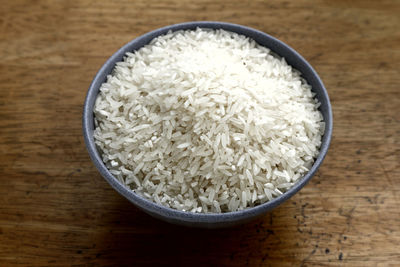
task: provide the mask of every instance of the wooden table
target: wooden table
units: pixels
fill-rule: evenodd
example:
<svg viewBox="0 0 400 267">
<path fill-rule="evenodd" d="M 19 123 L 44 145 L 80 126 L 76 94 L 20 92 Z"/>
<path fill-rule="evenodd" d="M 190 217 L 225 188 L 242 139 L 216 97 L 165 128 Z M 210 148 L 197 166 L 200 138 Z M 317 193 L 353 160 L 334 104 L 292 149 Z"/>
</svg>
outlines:
<svg viewBox="0 0 400 267">
<path fill-rule="evenodd" d="M 400 3 L 396 1 L 199 1 L 175 0 L 103 1 L 19 1 L 2 1 L 0 13 L 0 266 L 45 266 L 162 265 L 297 266 L 301 265 L 400 266 Z M 112 189 L 97 172 L 87 154 L 81 132 L 82 106 L 87 89 L 94 75 L 107 58 L 128 41 L 150 30 L 170 24 L 193 20 L 217 20 L 243 24 L 269 33 L 294 47 L 315 67 L 328 89 L 334 111 L 334 132 L 330 150 L 319 172 L 303 190 L 278 208 L 255 221 L 232 229 L 206 230 L 177 227 L 154 219 L 143 213 Z"/>
</svg>

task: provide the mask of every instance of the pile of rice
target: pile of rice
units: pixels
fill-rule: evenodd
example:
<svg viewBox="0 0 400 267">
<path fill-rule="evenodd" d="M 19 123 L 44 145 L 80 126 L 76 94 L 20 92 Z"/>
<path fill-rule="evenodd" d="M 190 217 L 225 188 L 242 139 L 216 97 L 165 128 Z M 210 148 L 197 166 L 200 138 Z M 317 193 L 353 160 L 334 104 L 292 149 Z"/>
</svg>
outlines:
<svg viewBox="0 0 400 267">
<path fill-rule="evenodd" d="M 123 62 L 119 62 L 100 89 L 95 105 L 95 142 L 102 154 L 102 159 L 112 174 L 122 183 L 138 194 L 161 205 L 184 211 L 208 213 L 218 213 L 242 210 L 268 201 L 284 193 L 305 175 L 318 155 L 324 128 L 323 116 L 318 110 L 319 104 L 306 81 L 300 77 L 300 73 L 287 64 L 284 59 L 277 56 L 247 37 L 222 30 L 197 29 L 170 33 L 155 39 L 148 45 L 133 53 L 127 53 Z"/>
</svg>

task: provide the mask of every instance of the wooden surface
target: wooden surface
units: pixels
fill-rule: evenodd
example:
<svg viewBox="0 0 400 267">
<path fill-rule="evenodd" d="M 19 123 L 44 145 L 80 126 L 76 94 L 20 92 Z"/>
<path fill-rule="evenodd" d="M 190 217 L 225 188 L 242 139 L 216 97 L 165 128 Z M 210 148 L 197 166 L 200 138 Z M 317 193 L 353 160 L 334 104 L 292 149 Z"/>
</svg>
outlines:
<svg viewBox="0 0 400 267">
<path fill-rule="evenodd" d="M 400 48 L 400 1 L 394 1 L 182 1 L 175 0 L 105 1 L 7 1 L 3 0 L 0 12 L 0 266 L 94 266 L 151 265 L 308 266 L 337 265 L 356 266 L 400 266 Z M 81 132 L 81 116 L 84 97 L 92 78 L 107 58 L 128 41 L 146 32 L 165 25 L 191 20 L 217 20 L 243 24 L 271 34 L 292 46 L 313 65 L 326 85 L 332 102 L 334 117 L 334 132 L 330 150 L 319 172 L 305 188 L 286 203 L 258 220 L 232 229 L 212 230 L 188 229 L 167 224 L 145 215 L 113 190 L 96 171 L 87 154 Z"/>
</svg>

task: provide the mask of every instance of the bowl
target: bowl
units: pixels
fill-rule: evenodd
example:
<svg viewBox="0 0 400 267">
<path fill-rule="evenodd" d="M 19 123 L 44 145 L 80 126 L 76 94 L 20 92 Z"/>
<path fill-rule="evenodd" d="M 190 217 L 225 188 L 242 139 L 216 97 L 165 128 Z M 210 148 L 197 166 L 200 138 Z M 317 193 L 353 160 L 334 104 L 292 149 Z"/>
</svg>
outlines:
<svg viewBox="0 0 400 267">
<path fill-rule="evenodd" d="M 199 22 L 190 22 L 172 25 L 157 29 L 141 36 L 129 42 L 112 55 L 100 69 L 94 78 L 88 90 L 84 104 L 83 117 L 83 134 L 88 152 L 95 166 L 108 183 L 119 193 L 142 210 L 152 216 L 170 223 L 194 227 L 211 228 L 226 227 L 244 223 L 268 212 L 287 200 L 304 187 L 316 172 L 326 155 L 331 141 L 333 122 L 331 106 L 327 92 L 321 80 L 316 72 L 302 56 L 286 44 L 263 32 L 245 26 L 222 22 L 203 21 Z M 153 39 L 170 31 L 195 29 L 198 27 L 203 28 L 222 29 L 244 35 L 253 39 L 261 45 L 267 47 L 278 55 L 285 58 L 288 63 L 302 73 L 302 77 L 312 86 L 312 90 L 321 104 L 319 108 L 323 116 L 326 126 L 319 155 L 308 173 L 286 192 L 273 200 L 257 206 L 240 211 L 223 213 L 194 213 L 181 211 L 159 205 L 138 195 L 119 182 L 109 171 L 104 164 L 100 154 L 96 147 L 93 136 L 94 126 L 94 119 L 93 110 L 95 101 L 102 83 L 106 81 L 106 77 L 111 73 L 116 63 L 123 60 L 125 53 L 135 51 L 146 45 Z"/>
</svg>

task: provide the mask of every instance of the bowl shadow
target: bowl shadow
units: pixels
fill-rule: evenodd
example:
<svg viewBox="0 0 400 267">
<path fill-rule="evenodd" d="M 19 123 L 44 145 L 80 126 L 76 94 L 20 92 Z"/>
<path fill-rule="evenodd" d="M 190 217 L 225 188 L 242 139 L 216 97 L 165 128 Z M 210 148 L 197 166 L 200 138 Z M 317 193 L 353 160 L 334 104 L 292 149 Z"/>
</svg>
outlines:
<svg viewBox="0 0 400 267">
<path fill-rule="evenodd" d="M 163 265 L 180 266 L 201 265 L 221 265 L 238 266 L 260 264 L 265 263 L 275 257 L 282 257 L 287 251 L 288 247 L 286 243 L 287 240 L 294 240 L 293 231 L 286 231 L 293 223 L 292 216 L 288 216 L 285 204 L 255 220 L 245 224 L 229 228 L 215 229 L 204 229 L 173 225 L 154 218 L 141 211 L 122 198 L 112 208 L 112 213 L 103 217 L 100 227 L 101 231 L 94 236 L 95 247 L 92 251 L 92 257 L 93 263 L 104 265 L 122 266 Z"/>
</svg>

